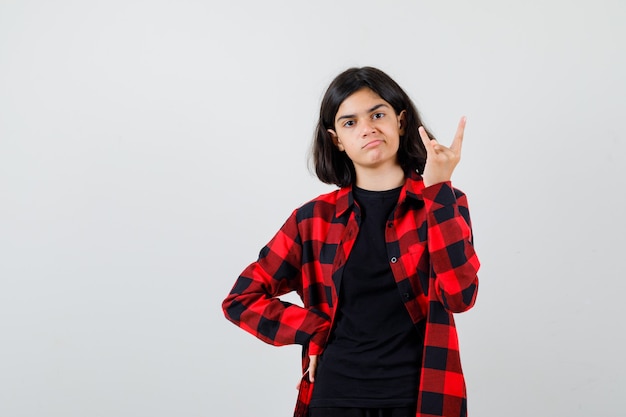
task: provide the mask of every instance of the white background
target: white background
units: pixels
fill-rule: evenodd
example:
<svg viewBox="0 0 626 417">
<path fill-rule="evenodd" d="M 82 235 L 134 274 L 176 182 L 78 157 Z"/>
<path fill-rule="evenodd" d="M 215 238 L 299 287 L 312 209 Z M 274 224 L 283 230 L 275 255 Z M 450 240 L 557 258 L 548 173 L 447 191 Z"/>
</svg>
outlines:
<svg viewBox="0 0 626 417">
<path fill-rule="evenodd" d="M 240 272 L 258 253 L 294 208 L 332 187 L 321 184 L 307 169 L 307 155 L 321 97 L 333 77 L 350 66 L 375 65 L 390 74 L 413 98 L 426 122 L 443 143 L 449 143 L 461 114 L 468 117 L 463 159 L 452 181 L 469 195 L 478 253 L 482 263 L 477 307 L 457 317 L 471 417 L 564 416 L 623 416 L 626 369 L 624 356 L 625 238 L 624 114 L 626 109 L 626 4 L 622 0 L 428 1 L 138 1 L 0 0 L 0 417 L 286 416 L 292 413 L 300 370 L 298 347 L 273 348 L 226 322 L 219 307 Z"/>
</svg>

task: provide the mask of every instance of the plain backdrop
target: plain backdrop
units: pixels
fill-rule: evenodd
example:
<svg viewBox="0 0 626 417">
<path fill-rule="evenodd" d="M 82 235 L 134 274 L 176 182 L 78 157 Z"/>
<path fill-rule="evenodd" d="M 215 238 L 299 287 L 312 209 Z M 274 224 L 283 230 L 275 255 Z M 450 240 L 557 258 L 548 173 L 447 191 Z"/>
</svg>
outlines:
<svg viewBox="0 0 626 417">
<path fill-rule="evenodd" d="M 307 155 L 321 98 L 329 82 L 346 67 L 372 65 L 386 71 L 411 95 L 428 125 L 444 144 L 449 144 L 461 115 L 469 117 L 462 159 L 452 183 L 468 194 L 481 268 L 479 296 L 474 310 L 456 316 L 471 416 L 623 417 L 626 387 L 624 305 L 626 290 L 623 263 L 626 247 L 624 114 L 626 110 L 626 4 L 621 0 L 332 1 L 92 0 L 0 0 L 0 417 L 291 416 L 300 372 L 299 346 L 272 348 L 224 320 L 220 305 L 239 274 L 297 206 L 334 187 L 321 184 L 308 170 Z"/>
</svg>

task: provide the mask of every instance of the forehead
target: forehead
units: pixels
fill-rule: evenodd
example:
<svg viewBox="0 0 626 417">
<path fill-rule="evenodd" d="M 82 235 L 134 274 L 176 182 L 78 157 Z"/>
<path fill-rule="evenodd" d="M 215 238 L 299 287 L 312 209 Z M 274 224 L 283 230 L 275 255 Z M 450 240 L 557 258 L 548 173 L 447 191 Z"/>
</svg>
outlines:
<svg viewBox="0 0 626 417">
<path fill-rule="evenodd" d="M 336 117 L 340 117 L 344 115 L 354 115 L 368 112 L 373 107 L 382 104 L 389 106 L 391 109 L 391 105 L 384 100 L 374 91 L 368 88 L 362 88 L 349 95 L 340 105 L 337 112 Z"/>
</svg>

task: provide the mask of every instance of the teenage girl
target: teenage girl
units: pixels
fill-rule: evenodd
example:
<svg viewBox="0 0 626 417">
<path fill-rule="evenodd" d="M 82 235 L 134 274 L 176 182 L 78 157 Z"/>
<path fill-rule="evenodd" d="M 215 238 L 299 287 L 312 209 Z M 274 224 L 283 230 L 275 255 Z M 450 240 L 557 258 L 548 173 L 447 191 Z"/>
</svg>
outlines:
<svg viewBox="0 0 626 417">
<path fill-rule="evenodd" d="M 377 68 L 350 68 L 334 78 L 323 98 L 312 150 L 315 172 L 321 181 L 339 186 L 338 190 L 319 196 L 295 210 L 253 263 L 242 272 L 222 305 L 227 319 L 264 341 L 274 345 L 297 344 L 303 345 L 303 373 L 294 417 L 466 417 L 466 389 L 459 356 L 457 335 L 452 313 L 464 312 L 473 306 L 477 294 L 479 262 L 475 253 L 466 195 L 451 185 L 451 176 L 460 159 L 466 119 L 462 117 L 450 147 L 443 146 L 424 128 L 413 102 L 394 80 Z M 302 299 L 303 307 L 280 300 L 279 296 L 295 290 Z"/>
</svg>

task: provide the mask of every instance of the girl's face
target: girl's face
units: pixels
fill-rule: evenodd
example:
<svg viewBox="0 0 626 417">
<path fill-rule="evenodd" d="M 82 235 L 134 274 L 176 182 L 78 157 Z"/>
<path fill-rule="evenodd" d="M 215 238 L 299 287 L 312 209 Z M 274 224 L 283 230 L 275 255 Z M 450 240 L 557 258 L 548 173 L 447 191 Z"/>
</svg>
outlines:
<svg viewBox="0 0 626 417">
<path fill-rule="evenodd" d="M 404 109 L 398 116 L 391 105 L 369 88 L 363 88 L 348 96 L 340 105 L 334 120 L 335 129 L 327 129 L 339 151 L 345 152 L 353 163 L 358 178 L 360 172 L 366 170 L 399 166 L 396 156 L 399 148 L 400 136 L 404 134 L 405 122 L 405 113 Z"/>
</svg>

